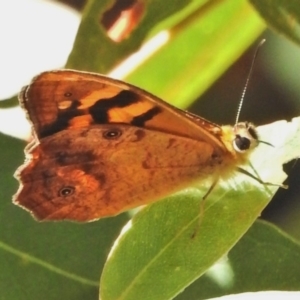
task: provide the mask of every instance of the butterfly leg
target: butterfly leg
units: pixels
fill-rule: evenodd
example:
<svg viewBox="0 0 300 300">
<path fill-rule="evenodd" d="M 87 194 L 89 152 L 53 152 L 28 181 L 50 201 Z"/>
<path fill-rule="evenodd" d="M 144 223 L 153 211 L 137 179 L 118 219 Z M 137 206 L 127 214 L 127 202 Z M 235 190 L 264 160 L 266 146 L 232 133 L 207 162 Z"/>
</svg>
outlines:
<svg viewBox="0 0 300 300">
<path fill-rule="evenodd" d="M 199 210 L 199 217 L 198 224 L 194 231 L 192 235 L 192 238 L 194 238 L 198 233 L 200 229 L 201 224 L 203 219 L 204 213 L 204 209 L 205 201 L 210 193 L 211 193 L 217 184 L 220 178 L 216 177 L 213 182 L 209 189 L 208 190 L 202 198 L 200 203 Z"/>
<path fill-rule="evenodd" d="M 275 186 L 280 187 L 286 189 L 288 189 L 288 186 L 283 184 L 277 184 L 269 182 L 265 182 L 259 178 L 252 174 L 246 170 L 242 168 L 238 167 L 237 170 L 239 172 L 250 177 L 258 182 L 263 185 Z M 252 165 L 250 164 L 252 168 L 253 169 L 254 169 Z"/>
<path fill-rule="evenodd" d="M 218 178 L 214 179 L 214 180 L 212 184 L 208 190 L 202 198 L 202 202 L 200 203 L 203 203 L 205 201 L 209 194 L 210 194 L 217 184 L 219 180 L 219 178 Z"/>
</svg>

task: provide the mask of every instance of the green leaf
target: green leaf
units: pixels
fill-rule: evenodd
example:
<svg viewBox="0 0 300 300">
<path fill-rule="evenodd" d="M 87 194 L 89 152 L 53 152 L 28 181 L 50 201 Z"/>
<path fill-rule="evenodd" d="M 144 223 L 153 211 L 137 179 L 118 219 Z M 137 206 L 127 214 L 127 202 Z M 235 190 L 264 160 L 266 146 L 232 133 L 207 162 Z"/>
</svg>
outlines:
<svg viewBox="0 0 300 300">
<path fill-rule="evenodd" d="M 121 228 L 128 219 L 124 214 L 114 218 L 104 219 L 98 222 L 81 224 L 63 222 L 49 223 L 42 223 L 35 221 L 29 213 L 12 204 L 12 196 L 17 190 L 18 183 L 12 176 L 17 166 L 21 164 L 24 159 L 23 151 L 24 143 L 4 135 L 0 134 L 1 164 L 0 181 L 1 185 L 0 194 L 0 263 L 1 267 L 0 278 L 1 299 L 54 299 L 97 299 L 100 272 L 113 242 L 117 236 Z"/>
<path fill-rule="evenodd" d="M 221 182 L 218 187 L 210 194 L 201 214 L 200 200 L 208 188 L 190 189 L 149 206 L 145 208 L 133 218 L 130 228 L 119 238 L 106 264 L 102 274 L 100 290 L 102 300 L 123 299 L 123 300 L 138 299 L 139 295 L 143 295 L 143 299 L 172 299 L 190 284 L 204 273 L 231 249 L 250 227 L 270 200 L 277 188 L 258 184 L 254 180 L 243 175 L 239 174 L 225 182 Z M 255 152 L 251 159 L 258 173 L 264 180 L 275 183 L 279 183 L 286 177 L 282 170 L 282 163 L 298 156 L 298 150 L 300 146 L 300 118 L 296 118 L 290 123 L 283 121 L 257 128 L 263 140 L 273 142 L 274 148 L 263 144 Z"/>
<path fill-rule="evenodd" d="M 129 37 L 118 43 L 111 40 L 100 22 L 101 18 L 107 9 L 112 6 L 113 1 L 99 1 L 91 0 L 86 7 L 73 49 L 66 67 L 84 70 L 106 73 L 115 65 L 140 48 L 143 42 L 159 30 L 168 29 L 170 34 L 168 42 L 130 75 L 126 80 L 148 90 L 180 107 L 186 107 L 203 92 L 233 64 L 258 36 L 266 27 L 246 0 L 226 1 L 205 1 L 201 0 L 193 1 L 172 0 L 166 1 L 140 1 L 144 6 L 144 16 L 136 28 Z"/>
<path fill-rule="evenodd" d="M 137 50 L 156 25 L 163 20 L 179 11 L 192 2 L 191 0 L 175 0 L 169 1 L 151 0 L 146 0 L 140 1 L 144 8 L 143 17 L 138 25 L 129 37 L 118 43 L 109 38 L 106 31 L 101 22 L 103 15 L 108 9 L 112 7 L 115 1 L 109 0 L 89 0 L 84 10 L 82 20 L 72 52 L 67 63 L 67 67 L 105 73 L 106 72 L 131 53 Z M 203 0 L 197 1 L 202 6 Z"/>
<path fill-rule="evenodd" d="M 168 42 L 131 74 L 125 79 L 147 90 L 181 108 L 186 107 L 190 104 L 209 87 L 233 64 L 261 33 L 265 27 L 261 20 L 252 8 L 247 1 L 239 0 L 234 1 L 208 1 L 206 5 L 194 11 L 183 21 L 170 29 L 170 38 Z"/>
<path fill-rule="evenodd" d="M 13 96 L 13 97 L 3 100 L 0 101 L 0 109 L 2 109 L 14 107 L 20 104 L 19 103 L 17 96 Z"/>
<path fill-rule="evenodd" d="M 299 45 L 300 43 L 299 22 L 300 24 L 300 10 L 299 1 L 295 0 L 275 0 L 271 1 L 267 0 L 250 0 L 250 1 L 264 19 L 268 23 L 270 27 L 274 29 L 279 33 L 284 35 Z"/>
<path fill-rule="evenodd" d="M 273 290 L 300 291 L 300 244 L 276 227 L 266 222 L 257 221 L 229 253 L 227 259 L 219 262 L 208 271 L 205 275 L 195 282 L 176 298 L 176 300 L 195 299 L 206 299 L 227 294 L 234 294 L 248 292 Z"/>
</svg>

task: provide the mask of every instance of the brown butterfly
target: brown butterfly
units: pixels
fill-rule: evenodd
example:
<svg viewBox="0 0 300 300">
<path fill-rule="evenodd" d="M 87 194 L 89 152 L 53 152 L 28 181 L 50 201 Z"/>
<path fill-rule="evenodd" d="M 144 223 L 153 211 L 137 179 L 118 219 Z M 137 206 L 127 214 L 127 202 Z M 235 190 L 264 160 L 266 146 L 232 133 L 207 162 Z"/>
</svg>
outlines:
<svg viewBox="0 0 300 300">
<path fill-rule="evenodd" d="M 151 94 L 132 85 L 102 75 L 71 70 L 46 71 L 34 78 L 31 83 L 22 90 L 19 97 L 21 105 L 26 111 L 31 122 L 34 139 L 25 149 L 26 163 L 17 170 L 15 176 L 20 180 L 20 187 L 14 198 L 14 203 L 28 210 L 39 220 L 62 220 L 89 221 L 118 214 L 129 209 L 153 202 L 210 176 L 216 181 L 227 176 L 248 160 L 248 156 L 252 149 L 258 145 L 258 137 L 252 123 L 239 123 L 234 126 L 219 126 L 192 114 L 175 108 Z"/>
</svg>

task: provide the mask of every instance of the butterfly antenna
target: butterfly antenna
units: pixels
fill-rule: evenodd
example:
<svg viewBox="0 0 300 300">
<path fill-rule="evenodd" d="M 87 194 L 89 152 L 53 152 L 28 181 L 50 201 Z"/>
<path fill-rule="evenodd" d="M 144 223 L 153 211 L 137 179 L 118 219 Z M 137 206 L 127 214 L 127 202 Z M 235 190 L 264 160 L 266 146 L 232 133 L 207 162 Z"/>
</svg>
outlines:
<svg viewBox="0 0 300 300">
<path fill-rule="evenodd" d="M 254 57 L 253 57 L 249 73 L 248 74 L 245 86 L 244 86 L 240 102 L 238 108 L 236 117 L 236 121 L 235 124 L 237 124 L 239 120 L 241 110 L 244 100 L 245 96 L 249 83 L 251 77 L 253 72 L 254 66 L 255 61 L 259 50 L 261 46 L 265 43 L 266 40 L 264 38 L 258 45 L 254 54 Z"/>
</svg>

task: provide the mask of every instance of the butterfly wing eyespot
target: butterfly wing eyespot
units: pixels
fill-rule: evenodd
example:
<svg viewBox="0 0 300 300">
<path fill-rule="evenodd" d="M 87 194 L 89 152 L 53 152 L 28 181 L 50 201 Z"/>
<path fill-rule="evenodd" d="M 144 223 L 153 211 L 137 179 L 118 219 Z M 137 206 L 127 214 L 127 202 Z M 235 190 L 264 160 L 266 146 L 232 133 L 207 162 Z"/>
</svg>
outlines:
<svg viewBox="0 0 300 300">
<path fill-rule="evenodd" d="M 72 96 L 72 93 L 71 92 L 67 92 L 63 95 L 68 98 Z"/>
<path fill-rule="evenodd" d="M 122 130 L 118 128 L 111 128 L 113 129 L 106 130 L 104 131 L 102 135 L 104 136 L 102 137 L 109 140 L 110 139 L 118 139 L 122 134 Z"/>
<path fill-rule="evenodd" d="M 58 195 L 60 197 L 67 197 L 74 194 L 75 192 L 75 187 L 71 186 L 65 186 L 59 190 Z"/>
</svg>

